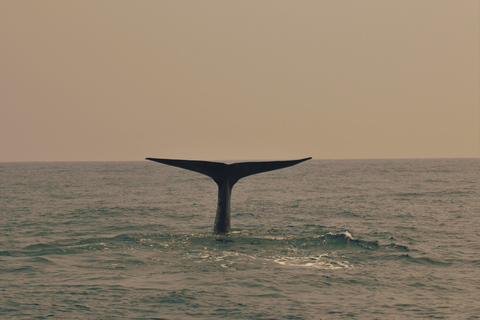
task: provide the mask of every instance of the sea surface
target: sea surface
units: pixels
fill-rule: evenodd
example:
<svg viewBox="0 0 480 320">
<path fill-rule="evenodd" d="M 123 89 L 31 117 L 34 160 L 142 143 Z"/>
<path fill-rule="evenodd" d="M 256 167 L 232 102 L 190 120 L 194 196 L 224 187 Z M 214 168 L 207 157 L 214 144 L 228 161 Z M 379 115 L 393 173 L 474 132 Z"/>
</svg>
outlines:
<svg viewBox="0 0 480 320">
<path fill-rule="evenodd" d="M 218 189 L 212 179 L 200 174 L 148 161 L 122 162 L 0 163 L 0 319 L 457 319 L 480 319 L 480 159 L 414 159 L 408 160 L 311 160 L 293 167 L 243 178 L 234 186 L 232 197 L 232 234 L 225 236 L 212 235 Z"/>
</svg>

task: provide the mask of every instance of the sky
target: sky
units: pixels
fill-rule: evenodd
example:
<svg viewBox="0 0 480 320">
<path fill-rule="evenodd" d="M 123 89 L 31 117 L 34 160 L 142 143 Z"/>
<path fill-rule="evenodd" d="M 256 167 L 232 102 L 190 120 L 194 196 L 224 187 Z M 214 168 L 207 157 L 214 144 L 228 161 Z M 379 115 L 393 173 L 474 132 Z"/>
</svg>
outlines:
<svg viewBox="0 0 480 320">
<path fill-rule="evenodd" d="M 310 156 L 319 159 L 437 158 L 480 157 L 480 2 L 476 0 L 383 0 L 293 1 L 277 0 L 205 1 L 46 0 L 40 1 L 0 0 L 0 162 L 33 161 L 123 161 L 142 160 L 146 157 L 217 160 L 296 159 Z"/>
</svg>

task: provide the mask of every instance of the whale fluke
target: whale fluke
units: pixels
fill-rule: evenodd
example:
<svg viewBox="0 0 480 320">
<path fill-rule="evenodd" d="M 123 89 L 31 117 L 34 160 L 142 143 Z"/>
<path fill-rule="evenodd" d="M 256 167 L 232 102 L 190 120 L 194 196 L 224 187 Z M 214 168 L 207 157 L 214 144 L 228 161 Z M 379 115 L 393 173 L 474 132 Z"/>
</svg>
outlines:
<svg viewBox="0 0 480 320">
<path fill-rule="evenodd" d="M 230 230 L 230 201 L 232 188 L 236 182 L 242 178 L 255 174 L 284 168 L 295 165 L 304 161 L 311 159 L 310 157 L 304 159 L 281 161 L 247 162 L 243 162 L 228 164 L 217 162 L 190 160 L 151 158 L 145 158 L 149 160 L 189 170 L 209 176 L 218 184 L 218 204 L 214 227 L 214 233 L 219 234 L 227 234 Z"/>
</svg>

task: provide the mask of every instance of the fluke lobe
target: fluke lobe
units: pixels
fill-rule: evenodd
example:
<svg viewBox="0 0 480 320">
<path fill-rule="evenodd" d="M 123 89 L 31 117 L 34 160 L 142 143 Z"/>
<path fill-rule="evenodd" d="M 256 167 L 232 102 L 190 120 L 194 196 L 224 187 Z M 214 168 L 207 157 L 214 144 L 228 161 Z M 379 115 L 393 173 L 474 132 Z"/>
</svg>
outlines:
<svg viewBox="0 0 480 320">
<path fill-rule="evenodd" d="M 225 234 L 230 232 L 230 202 L 232 189 L 236 182 L 242 178 L 255 174 L 284 168 L 295 165 L 312 158 L 310 157 L 304 159 L 281 161 L 253 162 L 242 162 L 230 164 L 206 161 L 169 159 L 153 158 L 145 158 L 149 160 L 197 172 L 211 177 L 218 184 L 218 204 L 214 227 L 214 234 Z"/>
</svg>

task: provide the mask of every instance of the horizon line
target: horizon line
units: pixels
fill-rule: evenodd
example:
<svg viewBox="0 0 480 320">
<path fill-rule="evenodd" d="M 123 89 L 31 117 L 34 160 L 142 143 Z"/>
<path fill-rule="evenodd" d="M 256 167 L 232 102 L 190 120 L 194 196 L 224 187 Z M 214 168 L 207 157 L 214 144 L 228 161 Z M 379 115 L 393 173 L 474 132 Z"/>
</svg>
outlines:
<svg viewBox="0 0 480 320">
<path fill-rule="evenodd" d="M 346 161 L 350 160 L 354 161 L 363 160 L 437 160 L 460 159 L 480 159 L 480 156 L 474 156 L 472 157 L 416 157 L 394 158 L 319 158 L 311 157 L 311 160 L 316 161 Z M 145 161 L 145 158 L 135 160 L 31 160 L 9 161 L 4 161 L 0 160 L 0 163 L 56 163 L 79 162 L 141 162 Z M 221 162 L 244 161 L 278 161 L 284 159 L 274 158 L 243 159 L 227 159 L 217 160 L 207 159 L 209 160 L 202 159 L 198 159 L 190 158 L 187 160 L 212 161 Z"/>
</svg>

